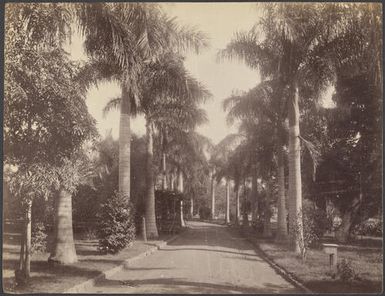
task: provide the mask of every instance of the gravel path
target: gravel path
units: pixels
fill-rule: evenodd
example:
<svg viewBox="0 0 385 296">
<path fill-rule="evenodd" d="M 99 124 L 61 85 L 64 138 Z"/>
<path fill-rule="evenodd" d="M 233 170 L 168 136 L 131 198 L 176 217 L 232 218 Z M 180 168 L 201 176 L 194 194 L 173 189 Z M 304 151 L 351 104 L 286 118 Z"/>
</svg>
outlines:
<svg viewBox="0 0 385 296">
<path fill-rule="evenodd" d="M 121 272 L 99 282 L 90 290 L 84 291 L 88 293 L 254 293 L 302 293 L 286 281 L 255 253 L 251 244 L 237 234 L 232 233 L 227 227 L 200 222 L 188 222 L 189 229 L 174 241 L 160 250 L 149 256 L 139 260 L 128 266 Z"/>
</svg>

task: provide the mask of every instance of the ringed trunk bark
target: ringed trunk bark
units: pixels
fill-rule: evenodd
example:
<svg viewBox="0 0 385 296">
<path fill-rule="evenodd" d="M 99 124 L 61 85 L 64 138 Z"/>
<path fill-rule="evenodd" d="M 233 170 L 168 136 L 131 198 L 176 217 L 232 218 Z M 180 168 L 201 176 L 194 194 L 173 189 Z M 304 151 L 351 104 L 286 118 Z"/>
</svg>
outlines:
<svg viewBox="0 0 385 296">
<path fill-rule="evenodd" d="M 230 191 L 230 184 L 229 180 L 226 180 L 226 211 L 225 220 L 226 224 L 229 224 L 230 222 Z"/>
<path fill-rule="evenodd" d="M 72 197 L 70 193 L 62 187 L 59 191 L 56 197 L 55 202 L 55 221 L 53 243 L 54 244 L 48 261 L 52 263 L 67 264 L 71 264 L 77 262 L 77 255 L 76 253 L 73 235 L 72 214 Z"/>
<path fill-rule="evenodd" d="M 147 238 L 154 239 L 158 238 L 158 232 L 156 223 L 155 204 L 154 182 L 153 161 L 153 135 L 151 121 L 147 120 L 146 126 L 147 140 L 147 150 L 146 173 L 146 206 L 145 215 Z"/>
<path fill-rule="evenodd" d="M 283 146 L 281 146 L 278 155 L 278 201 L 277 234 L 276 239 L 279 241 L 286 241 L 288 238 L 287 223 L 286 219 L 287 215 L 286 207 L 285 194 L 285 185 L 284 162 L 284 155 Z"/>
<path fill-rule="evenodd" d="M 180 193 L 183 193 L 184 189 L 183 178 L 183 174 L 181 170 L 179 170 L 178 177 L 178 189 Z M 181 200 L 180 205 L 180 223 L 182 227 L 185 227 L 185 223 L 183 215 L 183 200 Z"/>
<path fill-rule="evenodd" d="M 300 133 L 299 124 L 299 106 L 298 102 L 299 98 L 298 87 L 295 83 L 293 89 L 293 94 L 290 102 L 289 103 L 288 113 L 289 121 L 289 206 L 289 218 L 290 238 L 296 253 L 300 255 L 300 241 L 303 241 L 303 221 L 297 217 L 299 217 L 302 209 L 302 190 L 300 154 L 300 141 L 299 137 Z"/>
<path fill-rule="evenodd" d="M 123 82 L 121 87 L 122 89 L 122 98 L 120 118 L 119 133 L 119 192 L 125 196 L 130 200 L 130 145 L 131 141 L 130 122 L 130 104 L 128 92 L 127 88 Z"/>
</svg>

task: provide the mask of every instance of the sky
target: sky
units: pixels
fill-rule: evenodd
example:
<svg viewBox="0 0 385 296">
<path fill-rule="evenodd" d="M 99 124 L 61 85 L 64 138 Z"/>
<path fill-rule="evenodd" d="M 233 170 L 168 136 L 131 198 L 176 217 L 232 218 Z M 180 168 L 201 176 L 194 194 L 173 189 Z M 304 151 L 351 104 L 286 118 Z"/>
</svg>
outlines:
<svg viewBox="0 0 385 296">
<path fill-rule="evenodd" d="M 191 26 L 206 33 L 210 41 L 210 47 L 198 55 L 191 53 L 187 53 L 185 63 L 187 70 L 210 90 L 213 97 L 200 107 L 206 110 L 209 122 L 197 128 L 197 131 L 212 140 L 215 145 L 228 134 L 236 131 L 236 127 L 226 125 L 226 115 L 222 107 L 222 101 L 230 95 L 233 90 L 248 90 L 257 84 L 260 80 L 258 72 L 252 70 L 242 63 L 235 60 L 231 61 L 216 62 L 216 55 L 219 49 L 225 48 L 235 32 L 249 29 L 258 21 L 259 13 L 255 3 L 163 3 L 164 11 L 171 16 L 177 18 L 177 22 L 183 25 Z M 103 108 L 110 99 L 119 96 L 120 92 L 118 85 L 114 83 L 103 83 L 98 88 L 93 87 L 88 91 L 87 102 L 90 114 L 97 120 L 97 127 L 102 137 L 111 132 L 113 137 L 117 140 L 119 133 L 119 111 L 112 111 L 103 118 Z M 82 39 L 76 35 L 72 40 L 69 50 L 74 59 L 85 59 L 82 47 Z M 132 120 L 131 127 L 136 134 L 143 135 L 145 131 L 144 118 L 140 116 Z"/>
<path fill-rule="evenodd" d="M 216 57 L 218 50 L 225 48 L 232 38 L 235 32 L 249 30 L 259 19 L 261 12 L 254 3 L 162 3 L 165 12 L 171 16 L 177 18 L 177 22 L 183 25 L 191 26 L 206 33 L 210 41 L 210 47 L 198 55 L 193 53 L 186 53 L 185 66 L 189 72 L 209 89 L 213 97 L 201 107 L 206 110 L 209 122 L 197 128 L 197 131 L 207 137 L 216 144 L 227 135 L 237 131 L 236 125 L 228 126 L 226 122 L 226 114 L 222 107 L 223 100 L 231 95 L 234 90 L 241 90 L 246 91 L 260 83 L 260 77 L 258 72 L 249 68 L 241 62 L 236 60 L 217 62 Z M 119 110 L 111 111 L 104 118 L 102 110 L 109 100 L 120 95 L 120 87 L 115 83 L 104 83 L 97 87 L 92 87 L 87 94 L 87 105 L 91 114 L 97 120 L 97 127 L 102 137 L 111 132 L 112 136 L 117 140 L 119 133 Z M 82 39 L 75 35 L 68 49 L 74 59 L 86 59 L 83 50 Z M 131 128 L 133 132 L 139 135 L 145 134 L 145 122 L 143 116 L 139 116 L 131 120 Z M 324 101 L 324 107 L 330 105 L 330 100 L 333 89 L 329 88 L 327 93 L 328 101 Z"/>
</svg>

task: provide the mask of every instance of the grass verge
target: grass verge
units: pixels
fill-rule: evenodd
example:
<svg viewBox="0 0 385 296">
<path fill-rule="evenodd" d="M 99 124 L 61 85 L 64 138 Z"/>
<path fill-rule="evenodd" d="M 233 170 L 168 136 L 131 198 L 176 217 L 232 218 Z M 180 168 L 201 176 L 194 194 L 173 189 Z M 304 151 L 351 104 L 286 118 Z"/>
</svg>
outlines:
<svg viewBox="0 0 385 296">
<path fill-rule="evenodd" d="M 354 280 L 346 282 L 342 281 L 335 270 L 330 270 L 329 263 L 327 255 L 320 249 L 310 249 L 307 258 L 305 262 L 285 245 L 277 243 L 271 238 L 258 238 L 252 229 L 238 228 L 246 236 L 272 261 L 313 292 L 320 293 L 382 293 L 383 266 L 382 245 L 372 246 L 360 245 L 357 241 L 351 244 L 341 245 L 338 250 L 338 263 L 344 259 L 348 260 L 352 264 L 356 277 Z"/>
<path fill-rule="evenodd" d="M 78 262 L 70 265 L 58 265 L 53 267 L 48 264 L 49 253 L 37 253 L 32 255 L 31 266 L 31 276 L 29 284 L 24 287 L 16 287 L 14 280 L 14 270 L 18 262 L 20 246 L 19 244 L 20 238 L 15 234 L 3 234 L 3 286 L 4 292 L 11 293 L 59 293 L 65 291 L 74 286 L 97 276 L 103 272 L 120 265 L 127 259 L 134 257 L 147 251 L 158 243 L 168 240 L 173 235 L 166 234 L 160 235 L 159 239 L 145 242 L 142 240 L 136 240 L 131 247 L 127 248 L 116 254 L 101 255 L 97 250 L 98 240 L 80 239 L 75 240 L 78 257 Z"/>
</svg>

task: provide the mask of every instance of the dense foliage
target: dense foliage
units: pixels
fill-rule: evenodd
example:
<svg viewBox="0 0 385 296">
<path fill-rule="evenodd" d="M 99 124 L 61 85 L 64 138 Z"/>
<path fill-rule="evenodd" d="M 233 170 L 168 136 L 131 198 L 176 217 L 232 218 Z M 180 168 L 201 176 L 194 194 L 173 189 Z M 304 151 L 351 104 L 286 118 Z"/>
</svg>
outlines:
<svg viewBox="0 0 385 296">
<path fill-rule="evenodd" d="M 97 232 L 99 239 L 99 251 L 103 253 L 116 253 L 123 249 L 133 242 L 135 238 L 134 209 L 130 203 L 122 194 L 116 192 L 109 197 L 101 207 L 98 217 L 98 223 Z"/>
</svg>

